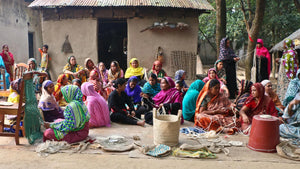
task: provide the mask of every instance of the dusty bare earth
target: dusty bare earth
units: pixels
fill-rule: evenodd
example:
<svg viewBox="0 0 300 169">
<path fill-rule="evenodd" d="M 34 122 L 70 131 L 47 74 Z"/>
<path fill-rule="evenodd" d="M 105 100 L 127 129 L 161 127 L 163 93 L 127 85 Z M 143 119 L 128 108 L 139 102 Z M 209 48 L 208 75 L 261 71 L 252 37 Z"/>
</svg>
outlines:
<svg viewBox="0 0 300 169">
<path fill-rule="evenodd" d="M 244 136 L 240 134 L 225 138 L 224 135 L 219 136 L 227 140 L 243 141 L 243 147 L 229 147 L 230 155 L 226 156 L 223 154 L 217 154 L 218 158 L 216 159 L 190 159 L 173 157 L 171 156 L 163 158 L 153 158 L 140 154 L 135 149 L 133 152 L 119 153 L 109 153 L 98 150 L 100 152 L 87 154 L 85 152 L 81 153 L 62 153 L 52 154 L 47 157 L 41 157 L 34 151 L 36 146 L 29 145 L 25 138 L 20 138 L 21 145 L 17 146 L 15 145 L 14 138 L 4 137 L 0 137 L 0 168 L 7 169 L 14 168 L 97 168 L 114 168 L 118 169 L 125 168 L 135 169 L 152 168 L 156 169 L 161 168 L 165 169 L 170 168 L 174 169 L 175 168 L 223 168 L 238 169 L 242 168 L 265 169 L 277 169 L 299 168 L 300 162 L 290 160 L 280 157 L 275 153 L 264 153 L 252 151 L 245 146 L 248 141 L 248 136 Z M 117 135 L 131 137 L 136 135 L 140 137 L 142 143 L 149 144 L 153 143 L 153 135 L 152 126 L 143 127 L 117 124 L 113 123 L 111 128 L 104 128 L 90 129 L 90 137 Z M 188 142 L 188 143 L 197 144 L 188 138 L 184 134 L 180 134 L 180 144 Z M 244 70 L 238 70 L 237 75 L 239 79 L 243 79 Z M 185 122 L 183 126 L 193 126 L 192 123 Z"/>
</svg>

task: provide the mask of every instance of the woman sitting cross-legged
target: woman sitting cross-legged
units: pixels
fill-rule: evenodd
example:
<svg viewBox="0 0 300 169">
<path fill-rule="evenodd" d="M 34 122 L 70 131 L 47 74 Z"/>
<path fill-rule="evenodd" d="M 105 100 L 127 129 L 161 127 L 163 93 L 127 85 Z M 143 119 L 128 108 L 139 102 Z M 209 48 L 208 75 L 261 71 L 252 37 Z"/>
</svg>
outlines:
<svg viewBox="0 0 300 169">
<path fill-rule="evenodd" d="M 278 112 L 275 107 L 274 103 L 270 97 L 265 95 L 265 90 L 262 84 L 260 83 L 255 83 L 251 88 L 251 94 L 249 98 L 246 101 L 244 105 L 240 111 L 241 128 L 245 134 L 249 134 L 248 133 L 251 128 L 252 119 L 254 115 L 267 114 L 278 117 Z"/>
<path fill-rule="evenodd" d="M 90 116 L 87 108 L 82 100 L 82 95 L 81 91 L 78 86 L 72 85 L 67 85 L 61 89 L 61 93 L 62 93 L 65 99 L 68 104 L 64 112 L 64 120 L 59 119 L 52 123 L 44 122 L 44 125 L 47 130 L 44 133 L 43 141 L 49 140 L 64 141 L 71 143 L 78 142 L 86 139 L 89 133 L 89 120 Z"/>
<path fill-rule="evenodd" d="M 243 107 L 245 102 L 250 95 L 251 89 L 251 88 L 253 84 L 251 81 L 246 80 L 242 80 L 240 85 L 239 88 L 239 93 L 234 103 L 235 103 L 236 106 L 235 106 L 239 111 Z"/>
<path fill-rule="evenodd" d="M 136 119 L 135 116 L 136 116 L 136 112 L 134 111 L 134 107 L 130 99 L 124 91 L 125 91 L 126 85 L 126 80 L 122 78 L 121 78 L 114 81 L 114 86 L 115 90 L 110 93 L 108 100 L 108 106 L 111 113 L 110 115 L 111 121 L 119 123 L 123 123 L 127 124 L 144 126 L 145 125 L 145 121 L 141 121 Z M 125 104 L 127 104 L 129 108 L 127 110 Z"/>
<path fill-rule="evenodd" d="M 110 127 L 110 122 L 109 111 L 108 106 L 105 99 L 95 91 L 93 84 L 88 82 L 84 82 L 86 83 L 83 83 L 81 89 L 83 94 L 87 97 L 85 103 L 87 107 L 90 114 L 89 127 L 91 128 L 95 127 L 99 127 L 103 126 Z"/>
<path fill-rule="evenodd" d="M 52 122 L 57 119 L 61 118 L 62 119 L 64 118 L 63 111 L 59 106 L 57 103 L 55 98 L 52 93 L 54 92 L 54 85 L 52 81 L 51 80 L 47 80 L 43 82 L 42 87 L 42 94 L 38 105 L 39 109 L 41 109 L 43 113 L 44 119 L 47 122 Z"/>
<path fill-rule="evenodd" d="M 220 91 L 220 82 L 216 79 L 212 79 L 206 83 L 201 91 L 198 96 L 196 104 L 195 117 L 194 121 L 196 126 L 200 127 L 206 130 L 215 130 L 217 133 L 222 131 L 225 133 L 232 134 L 236 132 L 239 125 L 238 119 L 235 116 L 231 109 L 232 104 L 228 98 L 224 96 Z"/>
</svg>

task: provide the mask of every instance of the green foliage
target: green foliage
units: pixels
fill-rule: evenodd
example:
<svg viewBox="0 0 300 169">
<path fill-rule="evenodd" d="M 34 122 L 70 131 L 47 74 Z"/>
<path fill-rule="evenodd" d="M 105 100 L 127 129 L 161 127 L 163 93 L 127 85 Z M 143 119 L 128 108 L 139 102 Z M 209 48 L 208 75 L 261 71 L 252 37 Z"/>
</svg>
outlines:
<svg viewBox="0 0 300 169">
<path fill-rule="evenodd" d="M 267 0 L 266 5 L 264 19 L 259 36 L 259 38 L 263 39 L 266 47 L 270 47 L 277 43 L 295 31 L 300 28 L 300 15 L 297 10 L 292 0 Z M 248 36 L 243 18 L 243 14 L 241 10 L 240 0 L 226 0 L 227 16 L 227 20 L 226 33 L 229 38 L 237 44 L 236 48 L 240 48 L 244 44 L 248 43 Z M 207 38 L 212 39 L 211 42 L 215 43 L 216 21 L 216 11 L 213 11 L 209 14 L 203 14 L 199 16 L 199 28 L 204 32 L 205 36 L 199 31 L 199 39 L 205 39 Z M 251 0 L 251 10 L 254 14 L 255 10 L 255 0 Z M 208 0 L 215 9 L 215 0 Z M 247 3 L 245 7 L 248 8 Z M 248 14 L 247 17 L 248 20 Z"/>
</svg>

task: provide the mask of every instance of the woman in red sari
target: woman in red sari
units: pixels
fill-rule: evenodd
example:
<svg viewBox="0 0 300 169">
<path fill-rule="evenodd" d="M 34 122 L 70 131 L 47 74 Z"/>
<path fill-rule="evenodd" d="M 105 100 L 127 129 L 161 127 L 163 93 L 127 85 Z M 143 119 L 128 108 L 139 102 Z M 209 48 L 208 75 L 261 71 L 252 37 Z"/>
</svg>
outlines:
<svg viewBox="0 0 300 169">
<path fill-rule="evenodd" d="M 238 121 L 231 110 L 231 103 L 229 99 L 224 96 L 220 91 L 220 83 L 217 79 L 213 79 L 208 81 L 203 88 L 199 94 L 196 104 L 195 117 L 194 121 L 196 126 L 200 127 L 206 130 L 214 130 L 218 132 L 222 131 L 229 134 L 233 134 L 239 126 L 239 122 Z"/>
<path fill-rule="evenodd" d="M 251 127 L 252 119 L 254 115 L 267 114 L 278 117 L 278 112 L 275 107 L 274 103 L 270 97 L 265 95 L 265 90 L 264 86 L 260 83 L 255 83 L 251 88 L 251 94 L 245 102 L 245 103 L 240 112 L 241 128 L 245 134 L 249 134 L 248 133 Z"/>
<path fill-rule="evenodd" d="M 0 55 L 1 55 L 4 62 L 7 73 L 9 73 L 10 77 L 10 80 L 13 81 L 13 72 L 14 58 L 12 53 L 10 52 L 9 51 L 8 45 L 4 44 L 6 45 L 3 45 L 2 49 L 2 53 L 0 53 Z"/>
</svg>

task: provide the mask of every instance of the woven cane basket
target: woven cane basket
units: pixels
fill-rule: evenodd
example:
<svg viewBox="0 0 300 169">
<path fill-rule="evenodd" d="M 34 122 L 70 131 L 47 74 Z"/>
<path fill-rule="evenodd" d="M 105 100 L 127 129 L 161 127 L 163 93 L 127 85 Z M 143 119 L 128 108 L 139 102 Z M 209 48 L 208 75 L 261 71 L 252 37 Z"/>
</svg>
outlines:
<svg viewBox="0 0 300 169">
<path fill-rule="evenodd" d="M 182 112 L 181 110 L 178 111 L 178 115 L 166 115 L 164 110 L 164 114 L 162 115 L 157 116 L 157 111 L 154 107 L 153 112 L 153 127 L 154 145 L 163 144 L 170 146 L 174 146 L 178 144 L 179 140 L 180 120 Z"/>
</svg>

